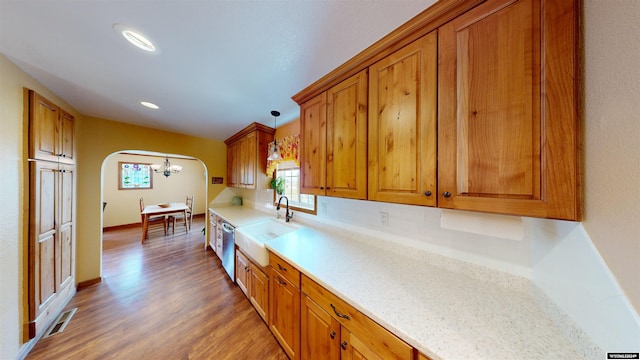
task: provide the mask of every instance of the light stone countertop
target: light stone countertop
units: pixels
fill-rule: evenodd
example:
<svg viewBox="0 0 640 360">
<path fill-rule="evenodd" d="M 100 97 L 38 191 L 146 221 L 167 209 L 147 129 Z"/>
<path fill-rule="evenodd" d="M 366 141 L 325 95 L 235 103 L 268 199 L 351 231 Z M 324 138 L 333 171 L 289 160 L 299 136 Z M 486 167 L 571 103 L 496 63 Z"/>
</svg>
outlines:
<svg viewBox="0 0 640 360">
<path fill-rule="evenodd" d="M 575 349 L 576 344 L 563 335 L 563 327 L 540 306 L 540 297 L 533 293 L 526 279 L 395 244 L 388 244 L 383 240 L 359 237 L 353 233 L 332 230 L 327 226 L 305 227 L 265 243 L 266 247 L 289 262 L 299 270 L 405 341 L 433 359 L 574 359 L 591 358 L 599 349 Z"/>
<path fill-rule="evenodd" d="M 261 221 L 275 218 L 275 213 L 271 215 L 265 212 L 244 206 L 222 205 L 224 206 L 213 206 L 208 208 L 229 223 L 236 227 L 246 226 Z"/>
</svg>

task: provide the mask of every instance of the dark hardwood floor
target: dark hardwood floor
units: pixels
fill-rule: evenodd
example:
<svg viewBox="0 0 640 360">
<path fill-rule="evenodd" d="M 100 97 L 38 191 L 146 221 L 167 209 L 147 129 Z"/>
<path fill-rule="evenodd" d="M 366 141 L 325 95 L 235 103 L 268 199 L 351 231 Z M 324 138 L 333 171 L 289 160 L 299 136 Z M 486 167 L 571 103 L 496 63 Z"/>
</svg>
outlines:
<svg viewBox="0 0 640 360">
<path fill-rule="evenodd" d="M 39 341 L 26 359 L 280 359 L 288 359 L 264 323 L 237 286 L 233 284 L 211 249 L 204 250 L 204 237 L 200 231 L 204 226 L 204 217 L 196 217 L 189 235 L 185 233 L 184 227 L 176 226 L 176 233 L 165 236 L 161 233 L 151 234 L 144 244 L 140 244 L 141 228 L 137 227 L 106 231 L 103 237 L 103 281 L 79 291 L 66 308 L 79 308 L 64 331 Z"/>
</svg>

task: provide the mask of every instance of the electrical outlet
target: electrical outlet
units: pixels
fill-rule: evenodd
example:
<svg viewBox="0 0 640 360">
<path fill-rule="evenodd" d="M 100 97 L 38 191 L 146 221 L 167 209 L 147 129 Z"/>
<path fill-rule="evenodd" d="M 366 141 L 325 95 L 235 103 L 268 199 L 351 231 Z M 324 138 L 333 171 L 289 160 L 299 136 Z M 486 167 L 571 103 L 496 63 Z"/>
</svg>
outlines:
<svg viewBox="0 0 640 360">
<path fill-rule="evenodd" d="M 328 211 L 327 208 L 327 204 L 326 202 L 322 202 L 321 204 L 320 202 L 321 214 L 322 215 L 327 215 Z"/>
<path fill-rule="evenodd" d="M 380 211 L 379 214 L 379 221 L 380 225 L 387 226 L 389 225 L 389 214 L 386 212 Z"/>
</svg>

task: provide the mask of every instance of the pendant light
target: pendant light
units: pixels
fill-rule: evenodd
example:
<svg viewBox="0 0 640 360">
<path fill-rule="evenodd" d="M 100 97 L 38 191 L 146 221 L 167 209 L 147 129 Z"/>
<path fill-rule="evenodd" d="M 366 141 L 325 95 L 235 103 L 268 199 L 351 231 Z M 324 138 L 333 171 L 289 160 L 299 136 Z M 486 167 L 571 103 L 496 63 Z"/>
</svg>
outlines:
<svg viewBox="0 0 640 360">
<path fill-rule="evenodd" d="M 273 161 L 276 160 L 280 160 L 281 158 L 280 154 L 279 154 L 277 145 L 277 141 L 274 135 L 273 148 L 271 153 L 268 157 L 267 160 Z M 277 129 L 277 117 L 280 116 L 280 112 L 275 110 L 272 110 L 270 115 L 274 116 L 274 128 Z"/>
<path fill-rule="evenodd" d="M 182 167 L 178 165 L 171 165 L 167 156 L 164 161 L 163 165 L 154 164 L 150 166 L 154 171 L 154 172 L 163 174 L 165 177 L 169 177 L 172 174 L 179 173 L 182 169 Z"/>
</svg>

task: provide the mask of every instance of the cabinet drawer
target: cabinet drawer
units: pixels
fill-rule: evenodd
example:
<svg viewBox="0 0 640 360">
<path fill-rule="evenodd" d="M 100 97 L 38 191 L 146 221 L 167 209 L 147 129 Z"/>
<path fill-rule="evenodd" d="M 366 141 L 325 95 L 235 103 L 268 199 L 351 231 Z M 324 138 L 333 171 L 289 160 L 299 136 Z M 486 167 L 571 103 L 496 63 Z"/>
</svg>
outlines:
<svg viewBox="0 0 640 360">
<path fill-rule="evenodd" d="M 384 359 L 405 359 L 410 360 L 414 357 L 412 347 L 354 308 L 306 276 L 302 276 L 302 291 L 334 318 L 340 322 L 342 326 L 358 336 L 365 345 L 379 355 Z"/>
<path fill-rule="evenodd" d="M 273 253 L 269 252 L 269 262 L 271 267 L 282 276 L 292 283 L 295 287 L 300 288 L 300 272 L 283 259 Z"/>
</svg>

